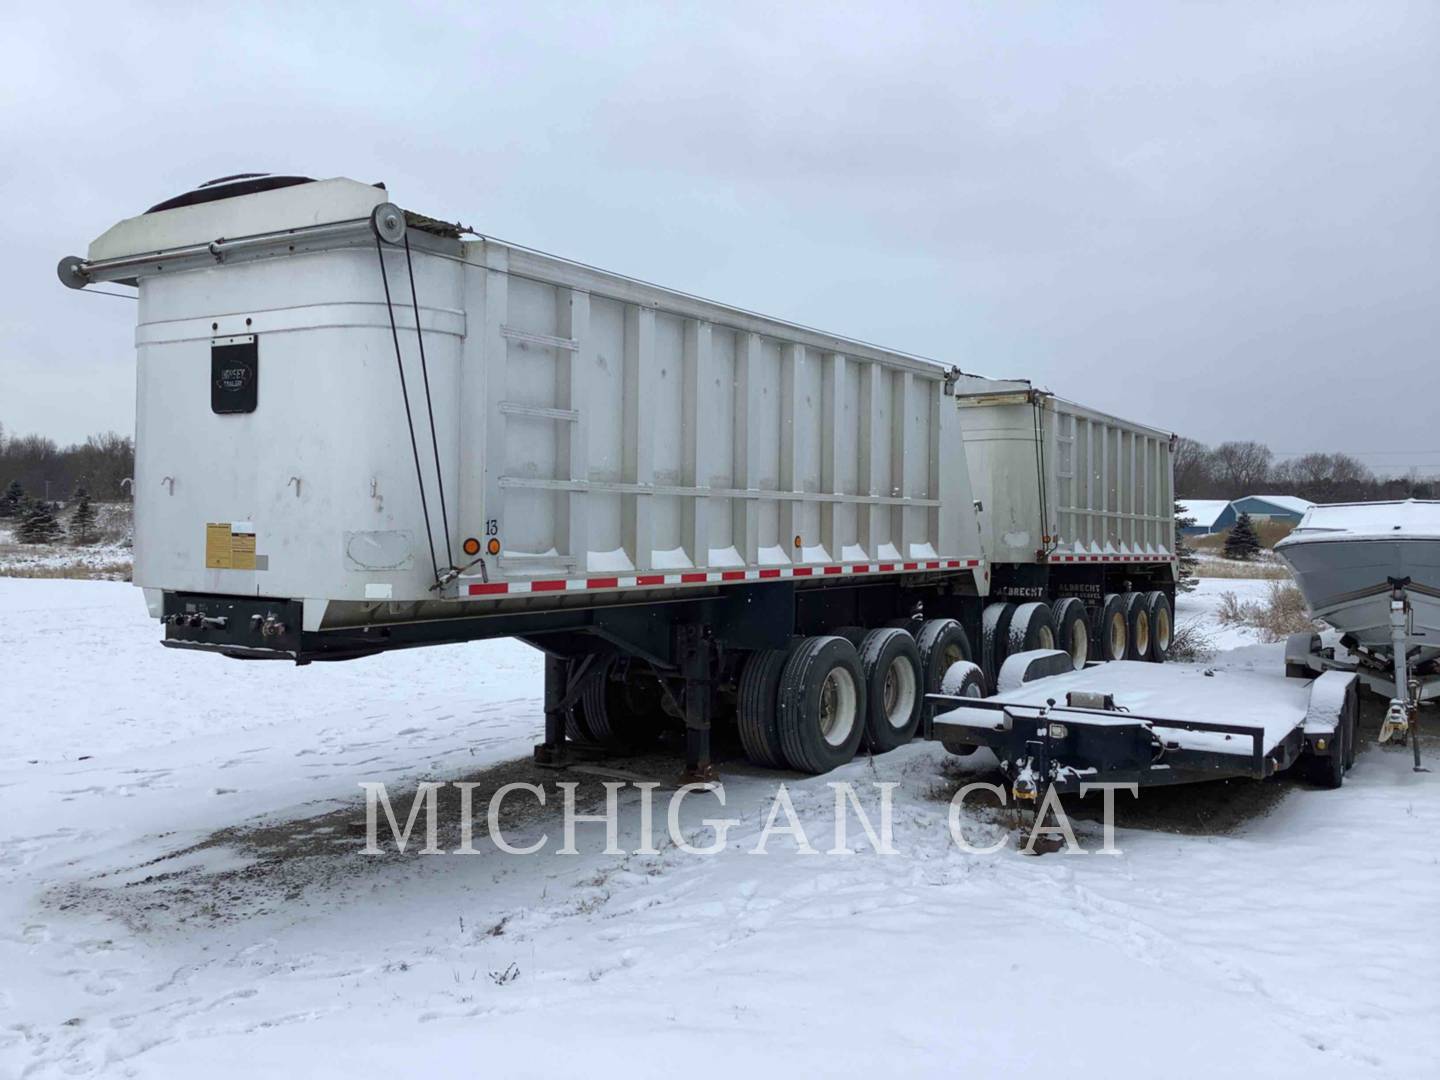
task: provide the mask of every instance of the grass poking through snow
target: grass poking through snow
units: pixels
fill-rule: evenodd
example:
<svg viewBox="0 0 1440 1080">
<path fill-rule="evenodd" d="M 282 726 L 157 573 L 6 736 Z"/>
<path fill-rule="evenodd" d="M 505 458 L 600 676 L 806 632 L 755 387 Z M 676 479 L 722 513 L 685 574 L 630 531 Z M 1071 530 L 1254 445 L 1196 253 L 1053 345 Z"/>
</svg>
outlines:
<svg viewBox="0 0 1440 1080">
<path fill-rule="evenodd" d="M 1234 592 L 1222 592 L 1216 618 L 1222 625 L 1247 627 L 1258 630 L 1263 641 L 1273 642 L 1282 640 L 1292 633 L 1318 630 L 1319 626 L 1308 615 L 1302 595 L 1292 582 L 1270 581 L 1264 598 L 1252 601 L 1241 601 Z"/>
</svg>

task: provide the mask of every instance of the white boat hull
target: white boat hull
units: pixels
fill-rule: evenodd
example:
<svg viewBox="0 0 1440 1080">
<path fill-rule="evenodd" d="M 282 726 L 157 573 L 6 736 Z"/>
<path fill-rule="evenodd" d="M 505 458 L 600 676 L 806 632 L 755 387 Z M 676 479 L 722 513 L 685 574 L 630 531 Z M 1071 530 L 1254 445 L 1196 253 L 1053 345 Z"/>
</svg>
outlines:
<svg viewBox="0 0 1440 1080">
<path fill-rule="evenodd" d="M 1288 563 L 1313 615 L 1352 637 L 1357 644 L 1373 650 L 1387 651 L 1391 648 L 1390 605 L 1394 582 L 1403 582 L 1412 610 L 1414 643 L 1429 652 L 1440 650 L 1440 539 L 1416 537 L 1393 538 L 1349 537 L 1342 535 L 1298 539 L 1277 547 L 1277 553 Z"/>
</svg>

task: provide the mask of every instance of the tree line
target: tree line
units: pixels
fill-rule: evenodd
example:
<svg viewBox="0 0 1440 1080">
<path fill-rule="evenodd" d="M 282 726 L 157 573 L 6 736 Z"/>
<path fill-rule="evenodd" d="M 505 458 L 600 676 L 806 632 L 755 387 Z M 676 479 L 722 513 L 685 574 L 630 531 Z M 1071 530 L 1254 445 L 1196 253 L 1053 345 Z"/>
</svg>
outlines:
<svg viewBox="0 0 1440 1080">
<path fill-rule="evenodd" d="M 134 475 L 134 444 L 130 437 L 111 432 L 91 436 L 85 442 L 62 447 L 55 440 L 39 435 L 8 437 L 0 424 L 0 492 L 7 492 L 17 482 L 25 497 L 61 503 L 73 498 L 77 490 L 84 487 L 93 499 L 103 502 L 130 501 L 129 484 L 121 484 Z"/>
<path fill-rule="evenodd" d="M 1315 503 L 1376 501 L 1410 498 L 1435 498 L 1437 485 L 1432 481 L 1415 478 L 1380 478 L 1356 458 L 1343 453 L 1310 453 L 1278 462 L 1269 447 L 1256 441 L 1227 441 L 1212 448 L 1193 439 L 1181 438 L 1174 453 L 1175 492 L 1180 499 L 1237 499 L 1248 495 L 1271 494 L 1295 495 Z"/>
</svg>

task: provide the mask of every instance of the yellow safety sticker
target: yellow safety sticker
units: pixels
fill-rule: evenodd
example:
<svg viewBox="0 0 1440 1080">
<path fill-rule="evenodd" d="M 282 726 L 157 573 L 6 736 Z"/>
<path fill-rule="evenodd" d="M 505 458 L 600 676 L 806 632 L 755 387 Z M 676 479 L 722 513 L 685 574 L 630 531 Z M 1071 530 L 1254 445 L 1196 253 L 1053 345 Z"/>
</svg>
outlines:
<svg viewBox="0 0 1440 1080">
<path fill-rule="evenodd" d="M 227 522 L 211 522 L 206 524 L 205 561 L 206 568 L 215 569 L 256 570 L 256 537 L 252 527 L 247 524 L 234 524 Z"/>
</svg>

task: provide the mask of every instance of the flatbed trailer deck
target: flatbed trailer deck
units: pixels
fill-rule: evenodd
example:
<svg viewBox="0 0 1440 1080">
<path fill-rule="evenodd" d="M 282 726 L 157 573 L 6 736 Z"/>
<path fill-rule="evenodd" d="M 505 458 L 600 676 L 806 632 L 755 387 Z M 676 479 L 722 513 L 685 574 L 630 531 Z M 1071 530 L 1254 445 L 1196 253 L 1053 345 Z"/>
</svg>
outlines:
<svg viewBox="0 0 1440 1080">
<path fill-rule="evenodd" d="M 1357 704 L 1355 675 L 1332 670 L 1309 682 L 1266 673 L 1120 661 L 1022 681 L 1025 670 L 1044 670 L 1050 653 L 1034 652 L 1010 657 L 1000 679 L 1001 691 L 989 699 L 933 695 L 936 711 L 931 735 L 959 754 L 987 745 L 996 755 L 1018 798 L 1033 798 L 1037 790 L 1054 784 L 1061 794 L 1079 792 L 1083 784 L 1101 783 L 1172 784 L 1230 777 L 1268 778 L 1306 760 L 1315 779 L 1327 786 L 1338 786 L 1352 757 Z"/>
</svg>

